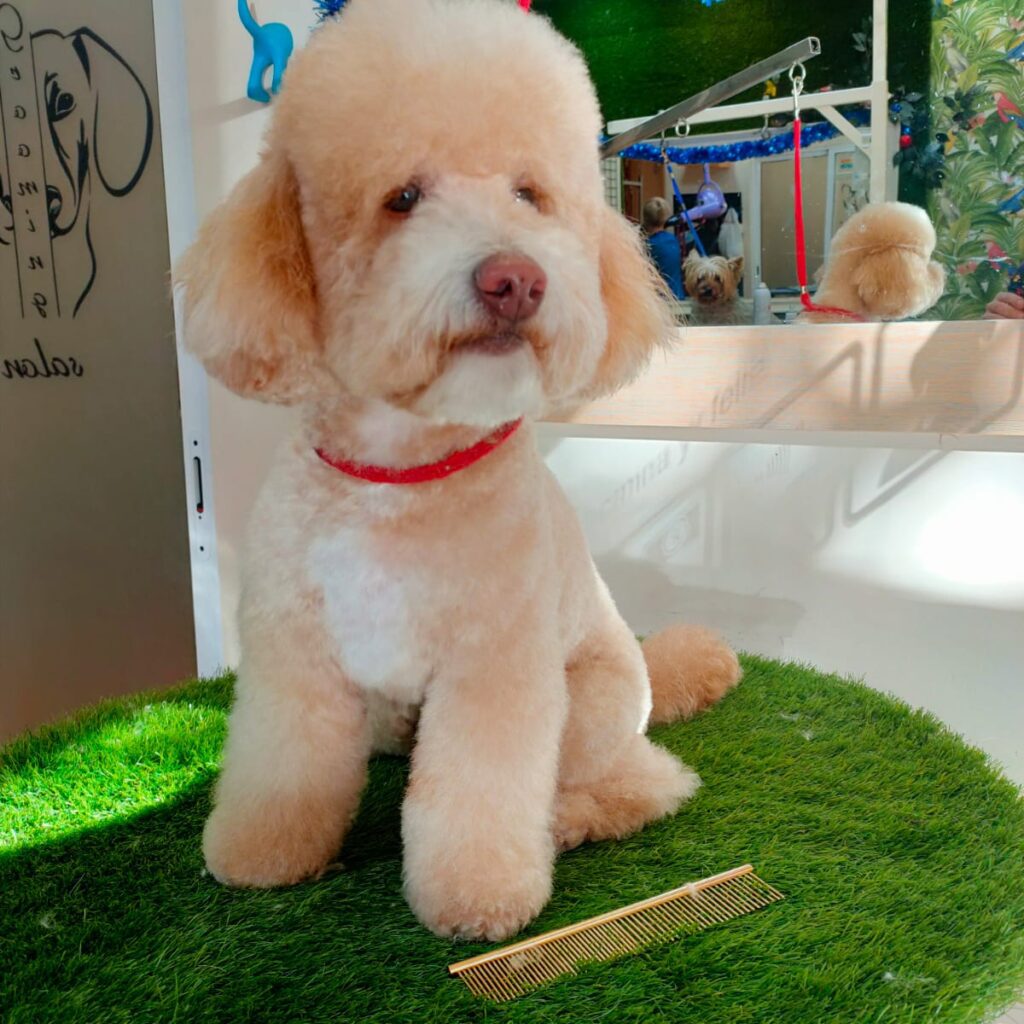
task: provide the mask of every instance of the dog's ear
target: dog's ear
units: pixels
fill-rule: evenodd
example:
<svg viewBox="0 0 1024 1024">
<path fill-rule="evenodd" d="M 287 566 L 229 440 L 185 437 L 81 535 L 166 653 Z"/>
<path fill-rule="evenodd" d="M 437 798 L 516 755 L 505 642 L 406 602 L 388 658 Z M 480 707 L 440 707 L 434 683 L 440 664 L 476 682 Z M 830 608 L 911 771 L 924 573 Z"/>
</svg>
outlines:
<svg viewBox="0 0 1024 1024">
<path fill-rule="evenodd" d="M 924 262 L 919 254 L 902 247 L 892 246 L 865 255 L 854 270 L 851 281 L 868 317 L 883 319 L 901 319 L 919 314 L 935 303 L 942 294 L 945 274 L 937 264 Z"/>
<path fill-rule="evenodd" d="M 103 40 L 88 29 L 81 29 L 73 35 L 72 44 L 83 66 L 91 86 L 94 106 L 92 124 L 92 152 L 96 172 L 105 189 L 113 196 L 123 196 L 134 188 L 145 169 L 152 146 L 154 127 L 153 112 L 149 97 L 140 79 L 124 59 Z"/>
<path fill-rule="evenodd" d="M 728 259 L 728 267 L 735 281 L 738 282 L 742 279 L 744 267 L 744 257 L 740 256 Z"/>
<path fill-rule="evenodd" d="M 611 393 L 632 380 L 645 366 L 653 350 L 670 339 L 675 327 L 668 302 L 669 296 L 655 268 L 645 253 L 639 233 L 626 219 L 609 207 L 604 207 L 602 215 L 600 250 L 600 271 L 602 295 L 607 319 L 607 344 L 588 393 L 592 396 Z"/>
<path fill-rule="evenodd" d="M 286 157 L 270 152 L 235 188 L 228 198 L 206 219 L 197 239 L 177 266 L 175 278 L 184 293 L 186 345 L 201 359 L 208 371 L 237 394 L 266 401 L 290 404 L 308 396 L 322 373 L 321 351 L 316 337 L 316 296 L 315 279 L 302 225 L 298 185 Z"/>
<path fill-rule="evenodd" d="M 684 266 L 688 264 L 695 264 L 700 260 L 700 256 L 697 250 L 693 247 L 688 253 L 684 261 Z"/>
</svg>

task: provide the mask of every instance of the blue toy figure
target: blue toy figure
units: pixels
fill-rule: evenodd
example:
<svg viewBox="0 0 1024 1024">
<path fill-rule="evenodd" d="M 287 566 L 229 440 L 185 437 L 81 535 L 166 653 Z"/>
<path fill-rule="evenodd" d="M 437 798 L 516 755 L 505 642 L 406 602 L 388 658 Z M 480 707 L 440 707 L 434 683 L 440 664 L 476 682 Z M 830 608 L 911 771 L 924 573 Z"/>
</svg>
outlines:
<svg viewBox="0 0 1024 1024">
<path fill-rule="evenodd" d="M 238 15 L 253 39 L 254 54 L 246 93 L 250 99 L 258 102 L 269 103 L 273 94 L 278 94 L 284 72 L 293 50 L 294 42 L 290 29 L 282 23 L 259 24 L 249 6 L 249 0 L 238 0 Z M 264 77 L 268 67 L 273 69 L 270 93 L 264 87 Z"/>
</svg>

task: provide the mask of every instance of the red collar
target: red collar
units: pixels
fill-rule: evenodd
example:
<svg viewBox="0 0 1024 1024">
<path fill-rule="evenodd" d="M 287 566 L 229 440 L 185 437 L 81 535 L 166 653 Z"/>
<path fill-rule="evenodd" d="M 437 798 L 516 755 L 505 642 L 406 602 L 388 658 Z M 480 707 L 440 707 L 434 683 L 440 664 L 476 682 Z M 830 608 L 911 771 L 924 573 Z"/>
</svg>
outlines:
<svg viewBox="0 0 1024 1024">
<path fill-rule="evenodd" d="M 510 438 L 522 424 L 521 418 L 501 427 L 487 437 L 468 448 L 456 450 L 442 459 L 432 463 L 401 469 L 366 464 L 334 458 L 320 448 L 315 449 L 316 453 L 323 462 L 349 476 L 372 483 L 408 485 L 440 480 L 468 467 L 484 458 Z"/>
</svg>

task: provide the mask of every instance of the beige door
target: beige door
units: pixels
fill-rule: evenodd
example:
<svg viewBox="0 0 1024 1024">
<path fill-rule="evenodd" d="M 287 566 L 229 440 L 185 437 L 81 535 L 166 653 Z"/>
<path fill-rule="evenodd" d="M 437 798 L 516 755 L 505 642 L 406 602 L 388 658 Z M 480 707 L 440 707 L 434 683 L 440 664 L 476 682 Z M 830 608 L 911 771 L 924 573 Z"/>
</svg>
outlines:
<svg viewBox="0 0 1024 1024">
<path fill-rule="evenodd" d="M 791 159 L 763 161 L 761 168 L 762 276 L 770 289 L 796 287 L 793 191 L 793 165 Z M 805 230 L 809 281 L 813 282 L 815 273 L 824 263 L 826 246 L 825 229 L 827 203 L 828 159 L 826 152 L 816 156 L 805 151 L 803 155 L 803 181 Z"/>
<path fill-rule="evenodd" d="M 102 696 L 171 683 L 194 672 L 195 658 L 176 357 L 168 289 L 169 256 L 161 154 L 152 8 L 138 0 L 16 0 L 0 6 L 0 452 L 0 740 Z"/>
</svg>

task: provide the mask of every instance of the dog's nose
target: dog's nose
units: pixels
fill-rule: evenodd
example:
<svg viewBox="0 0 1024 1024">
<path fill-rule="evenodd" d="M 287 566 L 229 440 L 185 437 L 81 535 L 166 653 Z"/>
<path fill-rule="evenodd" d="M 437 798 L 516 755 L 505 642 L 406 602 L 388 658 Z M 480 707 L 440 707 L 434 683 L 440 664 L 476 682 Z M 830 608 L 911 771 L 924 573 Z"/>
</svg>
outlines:
<svg viewBox="0 0 1024 1024">
<path fill-rule="evenodd" d="M 479 264 L 474 273 L 474 281 L 479 297 L 485 306 L 503 320 L 520 321 L 533 316 L 538 310 L 543 300 L 547 286 L 547 277 L 543 269 L 533 260 L 521 255 L 500 255 L 491 257 Z"/>
</svg>

